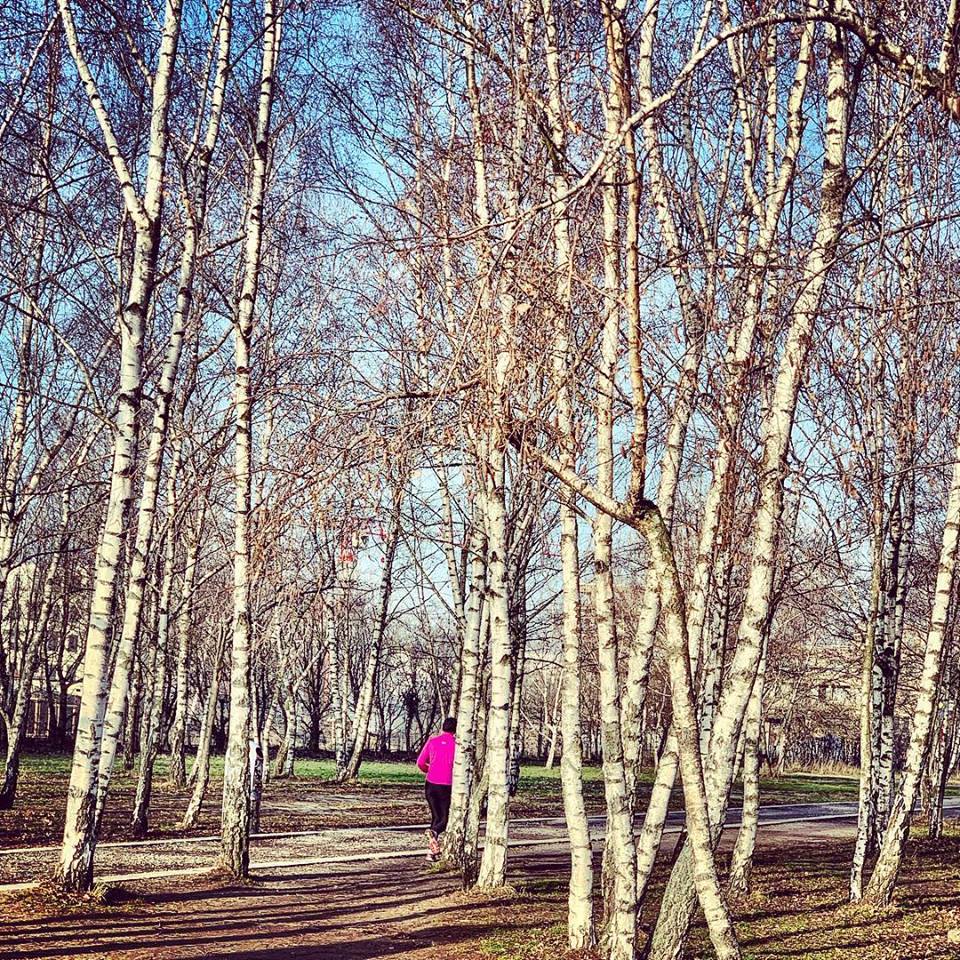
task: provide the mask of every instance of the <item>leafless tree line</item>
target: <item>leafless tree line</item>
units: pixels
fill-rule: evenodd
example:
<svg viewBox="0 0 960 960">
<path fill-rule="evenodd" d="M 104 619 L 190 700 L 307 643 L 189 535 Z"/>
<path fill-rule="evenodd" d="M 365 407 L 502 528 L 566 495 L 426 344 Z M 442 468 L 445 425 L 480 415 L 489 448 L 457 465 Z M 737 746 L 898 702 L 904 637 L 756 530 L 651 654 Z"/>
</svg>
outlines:
<svg viewBox="0 0 960 960">
<path fill-rule="evenodd" d="M 833 710 L 859 713 L 860 814 L 850 899 L 890 902 L 917 798 L 926 801 L 932 832 L 941 829 L 944 784 L 956 760 L 956 577 L 960 492 L 956 411 L 958 3 L 864 9 L 850 0 L 677 4 L 620 0 L 316 5 L 167 0 L 162 10 L 58 0 L 55 8 L 23 2 L 2 77 L 3 457 L 0 474 L 0 675 L 7 759 L 0 799 L 12 803 L 31 692 L 45 684 L 63 737 L 68 690 L 80 689 L 59 882 L 87 888 L 112 770 L 140 749 L 134 831 L 146 834 L 155 757 L 168 749 L 173 783 L 195 785 L 184 824 L 196 822 L 218 735 L 224 748 L 223 864 L 244 876 L 264 780 L 293 773 L 297 745 L 331 748 L 339 780 L 356 778 L 369 741 L 399 730 L 409 750 L 445 712 L 457 717 L 459 746 L 445 854 L 471 886 L 507 884 L 510 807 L 525 742 L 559 764 L 571 854 L 569 941 L 613 959 L 678 957 L 699 909 L 718 957 L 740 956 L 728 899 L 749 890 L 762 762 L 782 771 L 793 740 L 821 743 Z M 688 824 L 649 940 L 641 945 L 637 926 L 679 776 Z M 594 743 L 602 763 L 605 814 L 604 871 L 595 877 L 581 771 Z M 743 781 L 744 816 L 728 871 L 715 854 L 735 781 Z M 640 802 L 640 767 L 654 762 L 652 793 Z"/>
</svg>

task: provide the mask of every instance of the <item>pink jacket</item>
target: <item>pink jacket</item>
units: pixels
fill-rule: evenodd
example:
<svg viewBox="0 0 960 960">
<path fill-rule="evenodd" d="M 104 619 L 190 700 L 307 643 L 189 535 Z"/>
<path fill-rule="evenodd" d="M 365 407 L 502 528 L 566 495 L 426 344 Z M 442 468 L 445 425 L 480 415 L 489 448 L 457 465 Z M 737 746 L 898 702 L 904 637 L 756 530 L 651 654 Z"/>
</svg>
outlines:
<svg viewBox="0 0 960 960">
<path fill-rule="evenodd" d="M 424 746 L 417 760 L 417 765 L 426 775 L 427 782 L 442 785 L 451 785 L 456 745 L 454 734 L 444 732 L 429 739 Z"/>
</svg>

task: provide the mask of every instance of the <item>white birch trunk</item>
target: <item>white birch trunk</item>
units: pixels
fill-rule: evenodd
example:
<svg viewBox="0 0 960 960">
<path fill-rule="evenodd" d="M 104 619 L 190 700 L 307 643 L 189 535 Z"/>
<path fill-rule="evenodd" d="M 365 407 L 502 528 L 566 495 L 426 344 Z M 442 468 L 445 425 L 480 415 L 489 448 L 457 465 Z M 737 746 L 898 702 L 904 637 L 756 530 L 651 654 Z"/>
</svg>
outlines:
<svg viewBox="0 0 960 960">
<path fill-rule="evenodd" d="M 159 752 L 162 731 L 167 671 L 167 657 L 170 629 L 170 610 L 177 539 L 175 527 L 176 502 L 172 500 L 168 504 L 165 555 L 158 601 L 154 673 L 152 684 L 152 695 L 146 737 L 141 746 L 139 770 L 132 817 L 132 833 L 135 838 L 144 838 L 148 831 L 149 805 L 151 801 L 155 760 Z M 175 473 L 169 483 L 169 489 L 173 489 L 175 485 Z"/>
<path fill-rule="evenodd" d="M 188 716 L 188 664 L 189 640 L 193 624 L 193 596 L 204 524 L 205 512 L 202 508 L 188 547 L 182 591 L 176 626 L 177 642 L 174 713 L 170 734 L 170 781 L 176 788 L 183 788 L 186 784 L 186 732 Z"/>
<path fill-rule="evenodd" d="M 509 758 L 509 721 L 511 698 L 511 644 L 507 590 L 507 546 L 505 502 L 504 497 L 505 457 L 501 439 L 494 436 L 485 470 L 484 504 L 488 550 L 487 555 L 487 604 L 489 608 L 491 675 L 491 700 L 487 720 L 486 743 L 486 761 L 488 781 L 486 831 L 483 852 L 477 882 L 481 888 L 501 887 L 506 883 L 509 795 L 507 779 Z"/>
<path fill-rule="evenodd" d="M 685 635 L 686 623 L 681 587 L 668 531 L 660 514 L 652 504 L 641 514 L 638 527 L 650 546 L 651 562 L 660 580 L 675 726 L 683 784 L 688 841 L 684 849 L 692 854 L 692 878 L 695 898 L 699 899 L 718 960 L 735 960 L 740 957 L 740 950 L 716 871 L 714 852 L 715 835 L 708 806 L 689 653 L 689 641 Z"/>
<path fill-rule="evenodd" d="M 255 132 L 250 164 L 243 258 L 243 280 L 235 310 L 235 397 L 236 434 L 235 445 L 234 613 L 230 679 L 230 713 L 227 750 L 225 758 L 221 834 L 221 861 L 228 872 L 238 877 L 246 877 L 249 866 L 250 805 L 250 781 L 248 769 L 248 742 L 250 734 L 250 690 L 249 529 L 252 486 L 251 465 L 252 421 L 251 361 L 250 354 L 261 260 L 264 200 L 267 184 L 272 113 L 277 79 L 277 69 L 283 9 L 272 0 L 264 0 L 262 61 Z"/>
<path fill-rule="evenodd" d="M 358 775 L 369 728 L 373 705 L 376 678 L 380 665 L 381 653 L 389 619 L 393 579 L 393 569 L 400 536 L 402 500 L 405 480 L 401 479 L 398 483 L 394 498 L 385 548 L 384 565 L 380 583 L 378 616 L 374 631 L 373 641 L 365 669 L 355 717 L 352 748 L 344 770 L 338 774 L 338 781 L 355 780 Z"/>
<path fill-rule="evenodd" d="M 110 660 L 109 637 L 128 515 L 132 498 L 141 400 L 144 328 L 155 281 L 155 265 L 159 248 L 170 89 L 180 33 L 182 0 L 166 0 L 158 63 L 153 79 L 148 162 L 143 198 L 138 197 L 104 105 L 80 45 L 69 0 L 57 0 L 65 37 L 92 109 L 100 126 L 134 230 L 134 249 L 126 298 L 119 320 L 120 344 L 120 377 L 110 483 L 105 520 L 97 552 L 84 659 L 81 700 L 60 859 L 56 871 L 56 880 L 67 889 L 84 890 L 91 888 L 98 819 L 96 815 L 101 744 L 107 700 L 107 683 Z"/>
<path fill-rule="evenodd" d="M 705 770 L 711 827 L 717 840 L 721 831 L 733 779 L 741 728 L 760 662 L 764 624 L 768 617 L 779 523 L 782 514 L 784 475 L 800 384 L 825 282 L 842 222 L 846 196 L 845 154 L 846 150 L 848 89 L 842 36 L 828 24 L 827 116 L 819 219 L 816 234 L 803 267 L 801 281 L 769 409 L 762 426 L 763 456 L 761 466 L 761 489 L 755 524 L 751 564 L 738 641 L 719 706 Z M 649 950 L 651 960 L 673 960 L 680 955 L 694 910 L 692 853 L 686 846 L 673 867 Z"/>
<path fill-rule="evenodd" d="M 210 683 L 207 693 L 197 752 L 191 774 L 193 789 L 187 808 L 179 825 L 181 829 L 192 829 L 198 821 L 209 783 L 210 759 L 214 725 L 218 703 L 220 676 L 226 644 L 226 632 L 224 629 L 218 636 L 217 644 L 213 660 Z"/>
<path fill-rule="evenodd" d="M 607 960 L 633 960 L 636 935 L 636 862 L 632 818 L 633 802 L 628 790 L 621 725 L 619 658 L 612 564 L 613 517 L 599 510 L 593 520 L 595 625 L 597 634 L 602 761 L 606 811 L 603 872 L 604 924 L 601 933 L 602 953 Z M 605 170 L 603 188 L 603 246 L 605 315 L 597 380 L 596 421 L 597 488 L 602 496 L 614 497 L 613 405 L 620 335 L 619 208 L 619 163 L 611 162 Z M 606 136 L 612 140 L 616 135 L 622 112 L 616 82 L 611 82 L 604 108 L 606 117 Z"/>
<path fill-rule="evenodd" d="M 481 657 L 484 652 L 488 615 L 484 601 L 486 570 L 485 536 L 479 523 L 475 523 L 472 529 L 469 544 L 470 586 L 465 608 L 464 641 L 461 654 L 462 660 L 460 694 L 457 710 L 457 741 L 451 791 L 451 803 L 447 830 L 444 836 L 444 857 L 463 872 L 467 871 L 468 863 L 466 852 L 467 822 L 474 785 L 476 757 L 476 728 L 479 708 L 482 700 L 481 677 Z"/>
<path fill-rule="evenodd" d="M 593 851 L 582 788 L 581 705 L 581 602 L 577 514 L 573 493 L 562 488 L 560 504 L 560 550 L 562 581 L 562 644 L 563 666 L 558 690 L 563 746 L 560 771 L 563 804 L 571 858 L 571 871 L 568 892 L 568 944 L 571 950 L 590 950 L 596 941 L 593 911 Z M 552 0 L 541 0 L 546 30 L 546 57 L 550 86 L 548 118 L 553 149 L 561 162 L 555 165 L 551 185 L 554 204 L 552 211 L 557 304 L 552 366 L 557 402 L 557 427 L 560 445 L 559 460 L 571 470 L 576 466 L 568 327 L 571 309 L 569 211 L 567 198 L 569 187 L 563 163 L 566 155 L 565 116 L 557 33 Z M 547 770 L 553 767 L 558 728 L 555 706 L 553 713 L 549 748 L 546 762 Z"/>
<path fill-rule="evenodd" d="M 745 721 L 744 745 L 742 766 L 743 798 L 741 822 L 731 859 L 728 888 L 732 895 L 745 895 L 750 893 L 754 851 L 758 827 L 760 802 L 759 775 L 759 746 L 766 658 L 765 648 L 749 704 Z"/>
<path fill-rule="evenodd" d="M 960 527 L 960 430 L 958 430 L 954 456 L 955 460 L 949 494 L 937 575 L 934 599 L 926 642 L 917 702 L 911 724 L 911 735 L 903 776 L 881 844 L 878 859 L 863 898 L 872 904 L 887 905 L 891 900 L 908 838 L 911 816 L 929 750 L 931 723 L 936 704 L 937 691 L 942 667 L 942 655 L 955 577 Z"/>
</svg>

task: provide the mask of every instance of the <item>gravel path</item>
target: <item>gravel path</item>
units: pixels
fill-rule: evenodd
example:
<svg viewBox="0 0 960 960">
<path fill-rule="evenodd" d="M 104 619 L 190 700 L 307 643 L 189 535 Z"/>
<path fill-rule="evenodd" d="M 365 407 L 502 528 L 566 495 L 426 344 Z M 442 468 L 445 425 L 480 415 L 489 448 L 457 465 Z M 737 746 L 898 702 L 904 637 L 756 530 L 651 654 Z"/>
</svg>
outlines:
<svg viewBox="0 0 960 960">
<path fill-rule="evenodd" d="M 358 828 L 338 827 L 291 835 L 263 835 L 252 840 L 251 861 L 254 870 L 290 863 L 306 867 L 306 861 L 333 863 L 359 859 L 412 858 L 423 853 L 425 821 L 401 826 Z M 195 873 L 214 867 L 218 852 L 218 837 L 209 837 L 101 844 L 97 851 L 97 878 L 111 882 L 142 873 L 188 870 Z M 857 803 L 788 804 L 762 807 L 760 813 L 761 829 L 781 824 L 785 834 L 800 838 L 811 823 L 847 825 L 857 817 Z M 0 850 L 0 885 L 22 884 L 50 874 L 56 861 L 57 847 Z M 521 819 L 511 821 L 511 842 L 525 846 L 564 846 L 565 840 L 563 818 Z M 677 810 L 668 816 L 667 832 L 680 832 L 684 814 Z M 595 839 L 602 837 L 604 821 L 600 816 L 590 819 Z M 728 827 L 739 825 L 741 808 L 730 809 Z M 946 800 L 946 809 L 960 809 L 960 798 Z"/>
</svg>

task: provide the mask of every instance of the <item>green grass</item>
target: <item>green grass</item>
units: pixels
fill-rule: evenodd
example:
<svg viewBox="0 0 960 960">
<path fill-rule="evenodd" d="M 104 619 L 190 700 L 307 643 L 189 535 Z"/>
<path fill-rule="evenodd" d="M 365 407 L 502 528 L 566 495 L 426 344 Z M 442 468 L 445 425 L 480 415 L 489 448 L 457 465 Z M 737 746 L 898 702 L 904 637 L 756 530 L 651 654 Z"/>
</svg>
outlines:
<svg viewBox="0 0 960 960">
<path fill-rule="evenodd" d="M 565 924 L 553 924 L 546 927 L 538 927 L 535 933 L 525 930 L 506 930 L 481 940 L 480 949 L 484 956 L 505 960 L 540 960 L 540 958 L 561 956 L 565 950 L 566 930 Z"/>
<path fill-rule="evenodd" d="M 764 803 L 812 802 L 829 802 L 856 798 L 858 786 L 856 779 L 849 776 L 791 773 L 781 778 L 761 778 L 761 796 Z M 423 776 L 412 761 L 367 760 L 360 769 L 359 784 L 372 787 L 402 787 L 420 786 Z M 559 764 L 547 770 L 543 765 L 528 764 L 521 767 L 521 795 L 533 800 L 560 796 L 560 775 Z M 26 778 L 50 776 L 65 777 L 69 775 L 71 756 L 61 753 L 28 753 L 23 756 L 21 771 Z M 297 759 L 296 777 L 330 783 L 336 778 L 333 759 Z M 603 791 L 602 769 L 598 766 L 583 766 L 583 780 L 587 797 L 601 799 Z M 211 774 L 214 779 L 222 778 L 223 756 L 214 756 L 211 760 Z M 155 764 L 158 780 L 167 773 L 168 759 L 161 755 Z M 649 785 L 653 779 L 653 770 L 644 770 L 639 777 L 641 785 Z M 114 778 L 121 780 L 134 774 L 117 768 Z M 948 793 L 956 795 L 959 787 L 950 786 Z M 735 798 L 740 795 L 739 784 L 735 789 Z"/>
<path fill-rule="evenodd" d="M 60 753 L 27 753 L 21 756 L 20 774 L 23 778 L 48 776 L 69 777 L 72 755 Z M 169 758 L 161 754 L 154 763 L 155 779 L 160 780 L 166 777 L 169 767 Z M 112 775 L 112 780 L 121 782 L 126 778 L 136 778 L 136 768 L 132 771 L 125 771 L 119 759 Z M 222 778 L 224 761 L 223 756 L 213 756 L 211 760 L 211 774 L 213 778 Z"/>
</svg>

